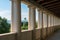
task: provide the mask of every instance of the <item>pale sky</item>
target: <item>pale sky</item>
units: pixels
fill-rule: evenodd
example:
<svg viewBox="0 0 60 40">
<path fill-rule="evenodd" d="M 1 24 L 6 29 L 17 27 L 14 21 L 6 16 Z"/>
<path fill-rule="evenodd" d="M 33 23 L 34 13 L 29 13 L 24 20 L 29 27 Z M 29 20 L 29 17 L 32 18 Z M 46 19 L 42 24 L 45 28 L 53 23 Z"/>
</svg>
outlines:
<svg viewBox="0 0 60 40">
<path fill-rule="evenodd" d="M 3 19 L 5 16 L 6 19 L 11 20 L 11 10 L 10 12 L 11 8 L 11 6 L 10 8 L 11 4 L 9 0 L 0 0 L 0 15 Z"/>
</svg>

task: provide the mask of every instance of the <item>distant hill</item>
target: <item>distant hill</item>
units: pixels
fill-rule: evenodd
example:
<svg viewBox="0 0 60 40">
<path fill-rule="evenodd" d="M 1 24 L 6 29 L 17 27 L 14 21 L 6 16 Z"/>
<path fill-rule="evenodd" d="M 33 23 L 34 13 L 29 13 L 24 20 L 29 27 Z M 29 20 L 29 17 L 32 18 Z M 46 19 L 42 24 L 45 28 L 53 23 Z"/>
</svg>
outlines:
<svg viewBox="0 0 60 40">
<path fill-rule="evenodd" d="M 7 22 L 11 24 L 11 20 L 7 20 Z M 25 23 L 26 22 L 27 22 L 29 21 L 25 21 Z M 21 21 L 24 22 L 24 21 L 24 20 Z"/>
</svg>

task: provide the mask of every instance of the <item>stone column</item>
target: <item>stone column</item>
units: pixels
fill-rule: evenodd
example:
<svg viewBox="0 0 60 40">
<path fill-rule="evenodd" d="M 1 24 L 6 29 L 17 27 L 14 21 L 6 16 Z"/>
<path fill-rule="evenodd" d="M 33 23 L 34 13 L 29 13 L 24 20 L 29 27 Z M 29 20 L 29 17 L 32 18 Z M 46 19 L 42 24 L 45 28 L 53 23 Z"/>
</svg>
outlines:
<svg viewBox="0 0 60 40">
<path fill-rule="evenodd" d="M 42 11 L 43 13 L 42 9 L 39 9 L 38 7 L 38 27 L 40 30 L 40 40 L 42 40 L 43 33 L 42 35 L 43 32 L 42 31 L 42 20 L 43 22 L 42 18 L 42 14 L 43 16 Z"/>
<path fill-rule="evenodd" d="M 28 25 L 28 30 L 32 30 L 32 40 L 37 40 L 34 38 L 36 38 L 35 34 L 36 36 L 35 32 L 36 22 L 36 14 L 35 7 L 30 5 L 28 6 L 29 8 L 29 16 L 28 20 L 29 18 Z"/>
<path fill-rule="evenodd" d="M 40 9 L 38 9 L 38 27 L 40 30 Z"/>
<path fill-rule="evenodd" d="M 12 9 L 11 20 L 12 20 L 11 27 L 11 32 L 13 32 L 17 33 L 16 37 L 17 39 L 15 40 L 21 40 L 21 35 L 20 37 L 21 33 L 21 0 L 11 0 L 12 5 Z"/>
<path fill-rule="evenodd" d="M 28 30 L 32 30 L 35 29 L 36 25 L 36 14 L 35 7 L 34 6 L 30 6 L 29 4 L 28 8 L 29 6 L 29 13 L 28 24 Z"/>
<path fill-rule="evenodd" d="M 50 21 L 51 31 L 51 35 L 52 33 L 52 15 L 50 15 Z"/>
<path fill-rule="evenodd" d="M 41 10 L 42 14 L 41 12 L 42 18 L 42 23 L 41 34 L 41 40 L 43 40 L 44 37 L 43 32 L 44 31 L 43 28 L 44 30 L 43 25 L 43 16 L 44 10 L 43 12 L 44 9 Z"/>
<path fill-rule="evenodd" d="M 50 35 L 51 31 L 51 26 L 50 22 L 51 24 L 50 19 L 50 15 L 48 11 L 47 18 L 47 22 L 48 26 L 47 24 L 48 30 L 48 37 Z"/>
<path fill-rule="evenodd" d="M 51 23 L 52 27 L 52 34 L 53 32 L 53 15 L 51 16 L 52 20 L 52 25 Z"/>
<path fill-rule="evenodd" d="M 46 21 L 46 28 L 45 28 L 46 31 L 45 31 L 46 33 L 45 33 L 45 37 L 48 37 L 48 12 L 46 10 L 44 10 L 45 16 L 46 18 L 45 18 L 45 21 Z M 44 24 L 44 21 L 43 21 L 43 24 Z M 43 16 L 44 16 L 44 15 Z M 44 19 L 43 19 L 44 20 Z"/>
<path fill-rule="evenodd" d="M 48 31 L 49 29 L 48 24 L 49 26 L 48 19 L 48 11 L 47 13 L 47 26 L 46 33 L 46 37 L 50 36 L 49 35 Z"/>
<path fill-rule="evenodd" d="M 54 19 L 52 15 L 52 21 L 53 25 L 52 23 L 53 28 L 52 26 L 52 32 L 54 32 L 54 20 L 53 22 Z"/>
<path fill-rule="evenodd" d="M 50 16 L 50 32 L 51 32 L 51 14 Z M 50 33 L 50 34 L 51 34 L 51 33 Z"/>
<path fill-rule="evenodd" d="M 28 18 L 28 30 L 32 30 L 31 21 L 31 14 L 32 16 L 31 12 L 32 8 L 28 6 L 29 10 L 29 11 L 28 15 L 29 13 Z"/>
</svg>

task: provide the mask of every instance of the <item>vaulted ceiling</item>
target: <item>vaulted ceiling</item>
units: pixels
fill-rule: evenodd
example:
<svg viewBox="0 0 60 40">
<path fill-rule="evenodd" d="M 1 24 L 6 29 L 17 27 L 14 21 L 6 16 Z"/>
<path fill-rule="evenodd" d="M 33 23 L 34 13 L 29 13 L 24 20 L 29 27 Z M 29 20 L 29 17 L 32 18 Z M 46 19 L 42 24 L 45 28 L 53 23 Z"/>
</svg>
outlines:
<svg viewBox="0 0 60 40">
<path fill-rule="evenodd" d="M 60 17 L 60 0 L 34 0 L 34 1 L 47 9 L 55 13 L 53 14 L 59 17 Z"/>
</svg>

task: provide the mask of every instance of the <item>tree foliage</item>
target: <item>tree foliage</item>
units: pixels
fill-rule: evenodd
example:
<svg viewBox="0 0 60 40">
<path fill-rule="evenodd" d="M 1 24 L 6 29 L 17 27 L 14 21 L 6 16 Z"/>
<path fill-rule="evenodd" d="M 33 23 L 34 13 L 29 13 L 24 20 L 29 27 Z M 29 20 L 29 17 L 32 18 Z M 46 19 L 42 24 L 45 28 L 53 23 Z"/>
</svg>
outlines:
<svg viewBox="0 0 60 40">
<path fill-rule="evenodd" d="M 7 19 L 3 18 L 0 17 L 0 34 L 5 33 L 11 32 L 10 31 L 10 25 L 7 21 Z"/>
<path fill-rule="evenodd" d="M 22 26 L 21 24 L 22 28 L 21 26 L 22 30 L 27 30 L 28 28 L 28 22 L 26 18 L 27 17 L 25 17 L 23 22 L 21 22 Z M 38 24 L 36 21 L 36 27 L 34 28 L 37 28 L 37 24 Z"/>
<path fill-rule="evenodd" d="M 25 16 L 23 23 L 22 21 L 22 30 L 24 30 L 28 29 L 28 22 Z"/>
</svg>

